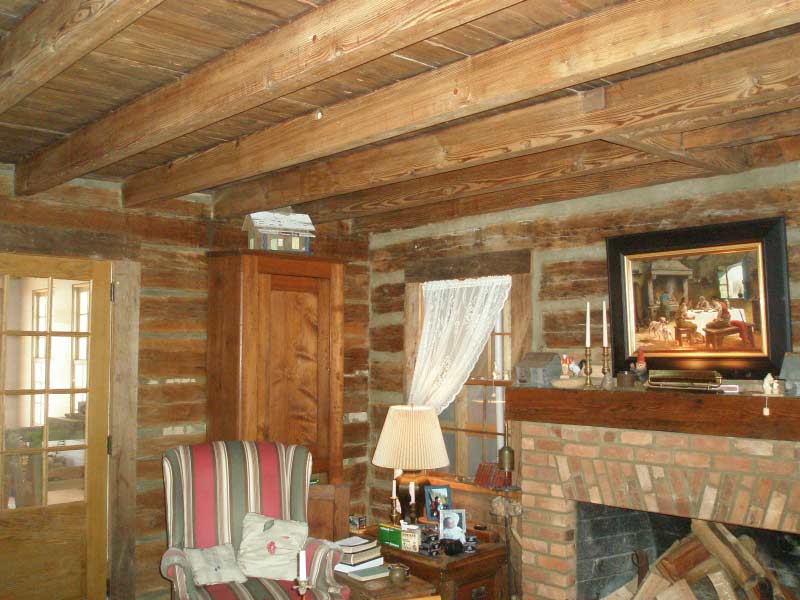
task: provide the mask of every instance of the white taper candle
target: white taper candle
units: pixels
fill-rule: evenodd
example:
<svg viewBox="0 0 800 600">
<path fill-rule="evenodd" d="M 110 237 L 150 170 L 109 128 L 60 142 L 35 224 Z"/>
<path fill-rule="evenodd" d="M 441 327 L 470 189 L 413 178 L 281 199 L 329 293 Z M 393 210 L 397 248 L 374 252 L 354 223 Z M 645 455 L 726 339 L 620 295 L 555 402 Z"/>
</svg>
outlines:
<svg viewBox="0 0 800 600">
<path fill-rule="evenodd" d="M 415 483 L 416 482 L 412 481 L 409 483 L 409 487 L 410 501 L 411 503 L 415 503 Z"/>
<path fill-rule="evenodd" d="M 603 347 L 608 347 L 608 340 L 607 321 L 607 317 L 606 313 L 607 309 L 606 303 L 607 302 L 603 301 L 602 306 L 602 318 L 603 340 Z"/>
<path fill-rule="evenodd" d="M 392 481 L 392 498 L 398 497 L 397 496 L 397 482 L 394 478 Z"/>
<path fill-rule="evenodd" d="M 298 555 L 298 581 L 307 581 L 306 564 L 306 551 L 301 549 Z"/>
<path fill-rule="evenodd" d="M 585 335 L 585 347 L 590 347 L 590 304 L 588 301 L 586 304 Z"/>
</svg>

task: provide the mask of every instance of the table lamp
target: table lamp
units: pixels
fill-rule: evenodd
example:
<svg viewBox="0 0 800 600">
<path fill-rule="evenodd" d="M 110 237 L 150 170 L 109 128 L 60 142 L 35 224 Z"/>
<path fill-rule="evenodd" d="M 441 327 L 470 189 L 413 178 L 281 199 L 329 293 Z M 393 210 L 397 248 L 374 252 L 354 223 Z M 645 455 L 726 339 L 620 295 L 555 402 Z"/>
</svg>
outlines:
<svg viewBox="0 0 800 600">
<path fill-rule="evenodd" d="M 372 461 L 374 465 L 391 469 L 415 471 L 442 468 L 449 465 L 449 460 L 438 419 L 433 407 L 413 405 L 395 405 L 390 407 L 379 438 Z M 392 522 L 396 523 L 399 517 L 397 490 L 397 481 L 393 479 L 391 502 L 391 510 Z M 409 522 L 416 522 L 416 507 L 414 482 L 409 484 L 410 497 Z"/>
</svg>

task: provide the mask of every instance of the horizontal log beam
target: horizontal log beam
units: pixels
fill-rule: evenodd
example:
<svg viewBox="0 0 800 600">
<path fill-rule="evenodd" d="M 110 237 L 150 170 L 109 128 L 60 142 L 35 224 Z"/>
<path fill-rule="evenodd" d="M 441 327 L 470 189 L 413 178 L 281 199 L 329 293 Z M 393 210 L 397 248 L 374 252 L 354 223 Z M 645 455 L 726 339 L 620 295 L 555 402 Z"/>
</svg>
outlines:
<svg viewBox="0 0 800 600">
<path fill-rule="evenodd" d="M 319 120 L 312 115 L 300 117 L 166 165 L 144 171 L 128 178 L 125 184 L 126 204 L 134 205 L 213 187 L 312 160 L 530 98 L 556 90 L 765 31 L 800 22 L 800 0 L 710 0 L 639 0 L 610 7 L 594 14 L 505 45 L 352 100 L 332 105 Z M 241 212 L 267 208 L 262 204 L 237 209 Z"/>
<path fill-rule="evenodd" d="M 500 192 L 448 201 L 395 212 L 363 217 L 353 221 L 353 231 L 371 233 L 419 226 L 463 217 L 512 209 L 619 191 L 709 175 L 709 173 L 696 167 L 674 162 L 662 162 L 643 166 L 632 167 Z"/>
<path fill-rule="evenodd" d="M 36 154 L 17 168 L 17 194 L 36 193 L 250 109 L 472 20 L 520 2 L 516 0 L 337 0 L 311 11 L 294 21 L 261 36 L 199 67 L 177 82 L 161 87 Z M 131 0 L 129 4 L 158 4 L 152 0 L 147 3 Z"/>
<path fill-rule="evenodd" d="M 217 192 L 214 213 L 219 216 L 232 216 L 255 209 L 281 206 L 292 198 L 297 209 L 304 202 L 464 168 L 595 140 L 611 135 L 654 130 L 652 135 L 680 131 L 689 124 L 695 127 L 712 125 L 800 106 L 800 64 L 792 58 L 800 54 L 800 34 L 740 49 L 605 87 L 601 103 L 585 103 L 583 97 L 571 96 L 442 129 L 438 131 L 294 168 Z M 598 91 L 589 95 L 596 99 Z"/>
<path fill-rule="evenodd" d="M 506 418 L 513 421 L 522 421 L 603 427 L 775 440 L 800 441 L 800 414 L 796 413 L 796 399 L 776 397 L 769 402 L 772 418 L 765 419 L 762 414 L 764 396 L 715 395 L 674 391 L 666 392 L 636 391 L 625 392 L 560 390 L 556 389 L 510 388 L 506 392 Z"/>
<path fill-rule="evenodd" d="M 83 57 L 161 3 L 164 0 L 104 0 L 89 2 L 82 0 L 46 0 L 25 17 L 0 43 L 0 113 L 5 112 Z"/>
<path fill-rule="evenodd" d="M 792 110 L 783 112 L 685 132 L 682 137 L 683 146 L 688 150 L 745 144 L 767 141 L 779 138 L 800 135 L 800 110 Z"/>
<path fill-rule="evenodd" d="M 691 151 L 684 147 L 681 134 L 676 133 L 644 137 L 627 134 L 605 136 L 607 141 L 661 157 L 662 159 L 675 161 L 705 169 L 711 172 L 723 174 L 737 173 L 745 170 L 749 167 L 744 153 L 739 150 L 731 148 L 722 148 Z"/>
<path fill-rule="evenodd" d="M 417 179 L 351 194 L 318 200 L 297 206 L 297 210 L 309 215 L 314 223 L 333 221 L 404 209 L 449 200 L 517 188 L 535 183 L 541 183 L 607 171 L 624 167 L 649 164 L 663 160 L 647 153 L 600 141 L 511 159 Z"/>
</svg>

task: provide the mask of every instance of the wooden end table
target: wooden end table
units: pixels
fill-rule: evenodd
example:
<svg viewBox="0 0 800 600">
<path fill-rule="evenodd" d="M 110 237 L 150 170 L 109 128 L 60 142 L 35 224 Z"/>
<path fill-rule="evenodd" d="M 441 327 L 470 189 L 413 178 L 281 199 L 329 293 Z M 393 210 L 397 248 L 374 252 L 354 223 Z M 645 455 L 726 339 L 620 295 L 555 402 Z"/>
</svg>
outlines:
<svg viewBox="0 0 800 600">
<path fill-rule="evenodd" d="M 380 546 L 386 563 L 403 563 L 410 568 L 411 574 L 433 584 L 443 600 L 501 600 L 505 590 L 505 580 L 506 557 L 504 544 L 481 542 L 477 547 L 476 553 L 464 553 L 450 557 L 442 553 L 435 557 L 429 557 L 418 553 L 406 552 L 384 544 Z M 361 534 L 365 537 L 377 539 L 377 526 L 370 526 Z"/>
<path fill-rule="evenodd" d="M 390 582 L 388 577 L 364 582 L 356 580 L 344 573 L 335 572 L 335 577 L 338 582 L 347 586 L 351 589 L 350 600 L 406 600 L 414 598 L 422 598 L 436 594 L 435 586 L 413 575 L 409 576 L 403 584 L 395 585 Z"/>
</svg>

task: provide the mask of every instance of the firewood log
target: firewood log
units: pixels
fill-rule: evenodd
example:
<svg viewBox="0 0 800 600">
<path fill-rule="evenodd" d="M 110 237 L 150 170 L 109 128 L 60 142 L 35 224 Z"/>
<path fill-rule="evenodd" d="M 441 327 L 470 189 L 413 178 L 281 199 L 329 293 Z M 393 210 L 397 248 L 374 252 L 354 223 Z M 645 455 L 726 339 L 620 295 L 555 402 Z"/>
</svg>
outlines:
<svg viewBox="0 0 800 600">
<path fill-rule="evenodd" d="M 718 570 L 708 574 L 708 576 L 720 600 L 738 600 L 732 584 L 727 575 L 722 570 Z"/>
<path fill-rule="evenodd" d="M 685 579 L 681 579 L 670 586 L 670 587 L 656 595 L 656 600 L 697 600 L 696 597 Z"/>
<path fill-rule="evenodd" d="M 671 586 L 671 582 L 666 579 L 654 571 L 651 571 L 641 584 L 633 598 L 633 600 L 653 600 L 660 593 L 667 589 Z"/>
<path fill-rule="evenodd" d="M 752 556 L 747 550 L 723 525 L 693 519 L 692 524 L 693 532 L 711 555 L 715 557 L 726 571 L 731 575 L 734 581 L 746 590 L 752 588 L 760 578 L 764 578 L 764 571 L 758 563 L 754 564 L 745 558 L 745 555 Z"/>
<path fill-rule="evenodd" d="M 661 555 L 654 566 L 656 571 L 671 582 L 676 582 L 685 577 L 691 570 L 710 558 L 709 552 L 694 535 L 689 535 L 673 544 L 666 552 Z"/>
</svg>

